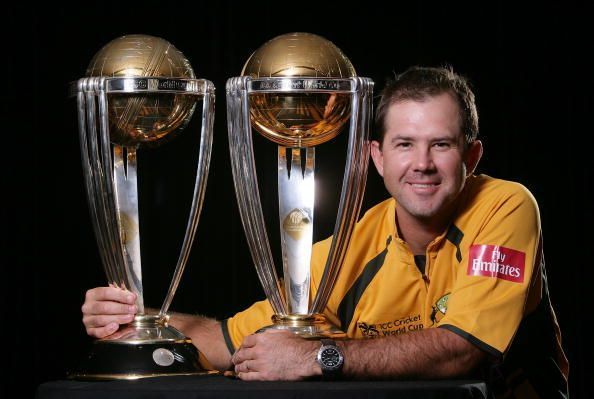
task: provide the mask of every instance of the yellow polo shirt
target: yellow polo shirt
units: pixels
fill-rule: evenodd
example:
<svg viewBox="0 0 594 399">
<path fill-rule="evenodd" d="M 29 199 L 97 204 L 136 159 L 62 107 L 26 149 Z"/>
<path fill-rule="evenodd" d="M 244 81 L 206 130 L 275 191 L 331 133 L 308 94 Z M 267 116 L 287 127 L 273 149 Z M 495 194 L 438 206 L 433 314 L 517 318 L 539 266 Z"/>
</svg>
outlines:
<svg viewBox="0 0 594 399">
<path fill-rule="evenodd" d="M 513 369 L 525 369 L 526 365 L 515 359 L 535 361 L 543 355 L 562 371 L 562 376 L 552 370 L 542 378 L 566 384 L 567 364 L 560 346 L 560 333 L 548 298 L 542 253 L 539 212 L 536 201 L 527 189 L 519 184 L 481 175 L 469 177 L 462 193 L 453 222 L 445 232 L 431 242 L 426 250 L 424 275 L 415 262 L 415 258 L 405 242 L 399 237 L 395 222 L 397 205 L 394 199 L 388 199 L 369 210 L 357 224 L 344 262 L 324 313 L 330 321 L 346 332 L 349 338 L 376 338 L 436 327 L 445 328 L 465 338 L 500 361 L 508 353 L 524 319 L 523 331 L 539 331 L 546 336 L 545 342 L 531 339 L 529 333 L 513 355 Z M 260 301 L 223 323 L 223 331 L 230 351 L 234 351 L 246 336 L 271 323 L 272 309 L 267 301 Z M 331 242 L 330 238 L 314 244 L 312 255 L 312 299 L 322 275 Z"/>
</svg>

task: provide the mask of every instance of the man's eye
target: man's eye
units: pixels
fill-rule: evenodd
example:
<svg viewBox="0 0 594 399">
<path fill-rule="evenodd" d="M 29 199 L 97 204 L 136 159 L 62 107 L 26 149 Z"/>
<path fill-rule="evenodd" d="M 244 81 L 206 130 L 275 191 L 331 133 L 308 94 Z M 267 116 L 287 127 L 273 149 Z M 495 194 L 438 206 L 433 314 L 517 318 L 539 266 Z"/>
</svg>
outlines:
<svg viewBox="0 0 594 399">
<path fill-rule="evenodd" d="M 450 147 L 450 144 L 447 142 L 436 142 L 435 144 L 434 142 L 434 147 L 442 149 L 445 149 Z"/>
<path fill-rule="evenodd" d="M 411 147 L 411 143 L 405 142 L 399 142 L 401 143 L 397 143 L 396 146 L 398 148 L 407 148 Z"/>
</svg>

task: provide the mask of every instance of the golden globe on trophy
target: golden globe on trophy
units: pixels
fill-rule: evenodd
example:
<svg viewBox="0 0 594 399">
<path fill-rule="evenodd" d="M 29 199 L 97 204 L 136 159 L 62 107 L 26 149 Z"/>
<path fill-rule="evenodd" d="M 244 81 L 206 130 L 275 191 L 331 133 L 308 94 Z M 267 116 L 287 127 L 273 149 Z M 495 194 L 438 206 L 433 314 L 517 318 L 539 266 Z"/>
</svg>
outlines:
<svg viewBox="0 0 594 399">
<path fill-rule="evenodd" d="M 128 35 L 113 40 L 100 50 L 91 61 L 85 77 L 71 84 L 71 93 L 77 97 L 79 130 L 84 176 L 90 213 L 103 267 L 109 284 L 136 293 L 138 313 L 132 323 L 123 326 L 116 333 L 94 342 L 92 349 L 77 371 L 71 374 L 70 378 L 89 379 L 130 379 L 166 375 L 195 374 L 203 372 L 198 360 L 199 354 L 190 339 L 168 324 L 168 310 L 188 259 L 203 201 L 211 154 L 214 111 L 214 86 L 210 81 L 196 78 L 190 63 L 182 53 L 166 40 L 148 35 Z M 163 305 L 157 314 L 148 314 L 144 307 L 140 247 L 139 192 L 137 182 L 137 152 L 159 145 L 175 136 L 185 128 L 194 114 L 201 114 L 201 130 L 193 198 L 181 249 Z M 195 112 L 199 103 L 202 107 L 202 112 Z"/>
<path fill-rule="evenodd" d="M 333 43 L 317 35 L 306 33 L 290 33 L 272 39 L 253 53 L 244 66 L 242 76 L 229 79 L 226 86 L 227 98 L 228 130 L 233 173 L 240 214 L 258 276 L 275 314 L 270 328 L 289 330 L 305 338 L 338 337 L 345 335 L 322 316 L 342 263 L 361 207 L 367 172 L 369 149 L 368 139 L 373 83 L 369 78 L 358 77 L 350 61 Z M 313 235 L 315 147 L 334 139 L 350 120 L 350 128 L 345 169 L 333 239 L 323 275 L 314 298 L 310 298 L 310 263 Z M 269 242 L 258 188 L 252 138 L 252 126 L 262 135 L 278 145 L 278 190 L 283 270 L 282 283 L 278 278 Z M 321 187 L 330 187 L 327 182 Z"/>
</svg>

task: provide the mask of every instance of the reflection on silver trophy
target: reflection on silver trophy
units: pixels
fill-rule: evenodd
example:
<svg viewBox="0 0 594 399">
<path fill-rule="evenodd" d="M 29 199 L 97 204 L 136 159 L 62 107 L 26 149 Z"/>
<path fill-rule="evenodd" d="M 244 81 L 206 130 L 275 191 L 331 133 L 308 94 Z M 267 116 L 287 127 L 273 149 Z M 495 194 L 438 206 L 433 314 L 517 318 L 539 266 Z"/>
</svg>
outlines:
<svg viewBox="0 0 594 399">
<path fill-rule="evenodd" d="M 165 39 L 145 35 L 128 35 L 114 40 L 101 49 L 91 61 L 85 77 L 72 84 L 71 91 L 77 98 L 82 161 L 89 206 L 101 259 L 109 284 L 137 293 L 138 313 L 134 321 L 110 336 L 95 342 L 91 351 L 77 371 L 70 375 L 74 378 L 106 379 L 119 378 L 130 379 L 163 375 L 195 374 L 202 372 L 198 360 L 198 353 L 191 340 L 169 325 L 167 313 L 186 264 L 194 237 L 203 201 L 211 153 L 214 112 L 214 86 L 210 81 L 195 78 L 194 72 L 185 56 Z M 201 113 L 201 132 L 194 194 L 181 250 L 163 305 L 157 314 L 147 314 L 144 304 L 141 267 L 137 171 L 137 150 L 149 149 L 171 139 L 187 126 L 192 116 Z M 194 112 L 201 103 L 203 111 Z"/>
<path fill-rule="evenodd" d="M 339 337 L 345 334 L 325 320 L 322 314 L 336 279 L 360 210 L 366 178 L 369 152 L 368 137 L 373 83 L 369 78 L 357 77 L 351 62 L 333 43 L 316 35 L 305 33 L 290 33 L 272 39 L 251 55 L 243 69 L 242 76 L 229 79 L 227 83 L 227 107 L 230 148 L 236 191 L 242 222 L 259 278 L 274 311 L 273 325 L 267 328 L 288 329 L 308 339 L 326 336 Z M 350 129 L 345 171 L 333 239 L 323 275 L 314 298 L 310 297 L 310 261 L 313 233 L 315 147 L 336 137 L 350 120 Z M 278 279 L 267 234 L 257 182 L 252 139 L 252 126 L 261 134 L 278 145 L 278 188 L 284 283 Z"/>
</svg>

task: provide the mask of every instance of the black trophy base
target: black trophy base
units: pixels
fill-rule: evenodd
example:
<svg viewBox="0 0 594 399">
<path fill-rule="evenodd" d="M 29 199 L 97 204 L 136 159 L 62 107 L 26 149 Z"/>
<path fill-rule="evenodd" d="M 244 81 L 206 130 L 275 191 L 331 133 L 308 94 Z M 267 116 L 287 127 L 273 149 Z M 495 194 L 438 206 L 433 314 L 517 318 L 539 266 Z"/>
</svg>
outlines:
<svg viewBox="0 0 594 399">
<path fill-rule="evenodd" d="M 173 327 L 166 324 L 157 316 L 149 316 L 143 315 L 136 317 L 135 322 L 124 326 L 118 331 L 112 335 L 94 342 L 89 353 L 82 361 L 78 369 L 67 376 L 71 379 L 90 380 L 110 380 L 125 379 L 129 380 L 143 378 L 178 375 L 195 375 L 215 373 L 204 369 L 199 362 L 199 352 L 190 340 Z"/>
<path fill-rule="evenodd" d="M 69 375 L 69 379 L 93 380 L 134 379 L 175 375 L 195 375 L 211 373 L 202 368 L 198 360 L 198 351 L 192 343 L 173 343 L 125 344 L 113 343 L 106 341 L 96 341 L 86 358 L 81 363 L 79 369 Z"/>
</svg>

